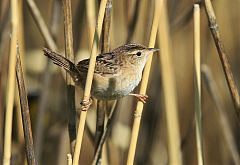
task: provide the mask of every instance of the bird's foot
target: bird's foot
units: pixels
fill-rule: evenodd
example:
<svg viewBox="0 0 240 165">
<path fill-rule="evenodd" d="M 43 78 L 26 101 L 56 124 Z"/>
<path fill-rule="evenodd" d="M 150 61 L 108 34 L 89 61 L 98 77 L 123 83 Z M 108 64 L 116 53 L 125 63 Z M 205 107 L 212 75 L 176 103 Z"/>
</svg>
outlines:
<svg viewBox="0 0 240 165">
<path fill-rule="evenodd" d="M 91 105 L 92 104 L 92 100 L 90 97 L 89 100 L 85 101 L 87 100 L 84 100 L 80 103 L 81 107 L 82 112 L 83 111 L 87 111 Z"/>
<path fill-rule="evenodd" d="M 141 94 L 135 94 L 131 93 L 128 95 L 136 97 L 137 99 L 138 97 L 138 100 L 145 104 L 148 97 L 147 95 Z"/>
</svg>

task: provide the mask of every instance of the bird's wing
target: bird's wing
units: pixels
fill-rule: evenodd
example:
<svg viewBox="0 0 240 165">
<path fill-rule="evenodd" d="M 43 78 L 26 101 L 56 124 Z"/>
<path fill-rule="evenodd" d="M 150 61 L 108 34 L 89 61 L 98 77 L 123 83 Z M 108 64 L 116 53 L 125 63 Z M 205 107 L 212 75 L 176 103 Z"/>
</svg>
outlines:
<svg viewBox="0 0 240 165">
<path fill-rule="evenodd" d="M 100 54 L 96 59 L 96 63 L 94 73 L 99 74 L 105 76 L 103 75 L 115 74 L 119 71 L 120 67 L 117 60 L 114 56 L 114 54 L 110 53 L 106 53 L 104 54 Z M 87 73 L 89 66 L 90 59 L 87 59 L 80 61 L 77 65 L 78 70 L 83 73 Z"/>
</svg>

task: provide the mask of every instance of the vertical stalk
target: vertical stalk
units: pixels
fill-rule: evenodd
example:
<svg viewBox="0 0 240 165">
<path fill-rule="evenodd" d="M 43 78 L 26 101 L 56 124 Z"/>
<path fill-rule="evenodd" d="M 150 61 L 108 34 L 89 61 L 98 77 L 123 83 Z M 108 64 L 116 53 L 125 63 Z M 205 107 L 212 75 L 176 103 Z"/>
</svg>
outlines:
<svg viewBox="0 0 240 165">
<path fill-rule="evenodd" d="M 25 147 L 26 154 L 27 158 L 28 165 L 35 165 L 35 160 L 33 142 L 32 133 L 30 117 L 29 109 L 28 105 L 27 94 L 25 88 L 25 86 L 23 74 L 20 57 L 19 53 L 19 49 L 17 53 L 16 67 L 16 71 L 18 86 L 19 95 L 21 107 L 22 115 L 23 127 L 24 131 Z"/>
<path fill-rule="evenodd" d="M 76 119 L 75 100 L 75 90 L 74 83 L 70 75 L 66 72 L 67 92 L 67 108 L 69 112 L 69 122 L 68 126 L 71 146 L 71 150 L 72 154 L 73 154 L 76 138 Z M 63 0 L 64 21 L 64 25 L 65 43 L 65 55 L 67 59 L 74 62 L 73 44 L 72 27 L 72 21 L 71 0 Z"/>
<path fill-rule="evenodd" d="M 164 94 L 165 106 L 166 122 L 167 128 L 168 146 L 169 164 L 176 164 L 181 165 L 182 163 L 181 157 L 180 136 L 179 124 L 178 113 L 177 96 L 175 82 L 174 74 L 174 70 L 171 51 L 171 42 L 170 38 L 169 25 L 167 11 L 166 0 L 164 0 L 163 5 L 161 9 L 161 15 L 160 19 L 159 28 L 158 38 L 160 50 L 160 68 L 162 76 L 163 94 Z"/>
<path fill-rule="evenodd" d="M 112 4 L 111 0 L 108 0 L 106 6 L 104 18 L 102 32 L 102 45 L 101 52 L 104 53 L 109 52 L 110 46 L 110 30 L 111 18 Z M 95 154 L 104 131 L 104 127 L 105 113 L 107 106 L 107 101 L 104 101 L 98 100 L 98 104 L 97 113 L 96 130 L 95 137 Z M 102 150 L 101 149 L 97 162 L 99 165 L 101 162 Z"/>
<path fill-rule="evenodd" d="M 11 152 L 12 132 L 12 126 L 13 108 L 14 100 L 15 80 L 15 72 L 17 47 L 18 25 L 18 1 L 16 0 L 11 0 L 11 23 L 12 27 L 10 52 L 9 61 L 8 78 L 7 82 L 8 82 L 7 88 L 6 101 L 6 109 L 5 124 L 4 143 L 3 163 L 5 165 L 10 165 L 11 156 Z"/>
<path fill-rule="evenodd" d="M 194 71 L 195 69 L 194 79 L 195 93 L 194 91 L 195 101 L 195 113 L 196 137 L 197 151 L 198 165 L 203 165 L 203 151 L 202 132 L 202 122 L 201 103 L 201 73 L 200 68 L 201 62 L 200 57 L 200 8 L 198 4 L 194 4 L 193 16 L 194 22 Z"/>
<path fill-rule="evenodd" d="M 99 37 L 100 39 L 102 29 L 104 14 L 107 2 L 107 0 L 102 0 L 100 4 L 100 6 L 97 23 L 96 25 L 94 37 L 90 59 L 88 73 L 87 75 L 85 88 L 84 92 L 83 103 L 88 103 L 90 98 L 90 94 L 92 83 L 95 66 L 96 61 L 97 51 L 99 43 Z M 79 124 L 77 134 L 77 138 L 76 143 L 73 160 L 73 165 L 77 165 L 79 160 L 81 147 L 84 129 L 87 112 L 87 109 L 84 109 L 82 108 L 80 116 Z"/>
<path fill-rule="evenodd" d="M 141 117 L 143 109 L 143 103 L 140 101 L 138 101 L 137 104 L 136 110 L 135 110 L 133 126 L 131 137 L 129 150 L 128 153 L 127 163 L 128 165 L 133 164 L 135 155 L 137 142 L 139 131 L 141 119 Z M 154 47 L 157 34 L 157 31 L 160 18 L 160 12 L 159 7 L 161 7 L 163 1 L 161 0 L 155 0 L 155 6 L 153 20 L 151 30 L 150 38 L 149 43 L 149 47 Z M 152 60 L 152 55 L 150 55 L 150 56 L 145 67 L 143 74 L 142 82 L 140 87 L 140 91 L 139 93 L 144 95 L 146 93 L 151 66 Z"/>
<path fill-rule="evenodd" d="M 236 112 L 239 118 L 240 118 L 240 100 L 237 86 L 234 79 L 230 64 L 224 47 L 220 34 L 218 24 L 217 24 L 215 15 L 212 4 L 210 0 L 204 0 L 204 4 L 206 13 L 208 18 L 210 31 L 211 31 L 215 44 L 218 52 L 221 63 L 224 71 L 228 86 L 232 97 L 233 103 L 234 103 Z"/>
</svg>

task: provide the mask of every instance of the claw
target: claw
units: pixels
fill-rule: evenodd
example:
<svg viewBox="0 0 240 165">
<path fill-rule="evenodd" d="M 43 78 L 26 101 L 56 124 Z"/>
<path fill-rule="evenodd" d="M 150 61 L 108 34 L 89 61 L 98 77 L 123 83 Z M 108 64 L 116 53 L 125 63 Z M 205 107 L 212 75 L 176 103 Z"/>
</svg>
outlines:
<svg viewBox="0 0 240 165">
<path fill-rule="evenodd" d="M 81 107 L 82 112 L 83 111 L 87 111 L 91 105 L 92 104 L 92 100 L 90 97 L 89 100 L 85 101 L 87 100 L 84 100 L 80 103 Z"/>
<path fill-rule="evenodd" d="M 145 104 L 148 97 L 147 95 L 139 94 L 134 94 L 130 93 L 129 95 L 134 96 L 137 98 L 138 98 L 138 100 Z"/>
</svg>

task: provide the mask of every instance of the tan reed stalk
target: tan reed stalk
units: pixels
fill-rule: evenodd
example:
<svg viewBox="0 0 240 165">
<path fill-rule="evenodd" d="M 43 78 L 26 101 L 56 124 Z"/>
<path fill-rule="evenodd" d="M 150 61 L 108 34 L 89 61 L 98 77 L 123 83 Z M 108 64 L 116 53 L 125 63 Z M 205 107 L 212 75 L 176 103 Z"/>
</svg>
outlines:
<svg viewBox="0 0 240 165">
<path fill-rule="evenodd" d="M 24 73 L 24 60 L 21 60 L 25 58 L 23 57 L 24 53 L 24 29 L 23 12 L 23 0 L 19 0 L 18 3 L 19 6 L 18 7 L 19 18 L 18 25 L 18 50 L 20 54 L 21 64 L 23 71 L 23 75 Z M 23 128 L 22 117 L 20 101 L 18 93 L 19 93 L 18 90 L 16 90 L 15 91 L 15 98 L 16 110 L 17 126 L 18 142 L 21 149 L 20 151 L 23 151 L 24 147 L 24 139 Z M 20 152 L 22 153 L 21 156 L 20 160 L 23 165 L 24 162 L 26 157 L 24 152 Z M 17 86 L 17 83 L 16 85 Z"/>
<path fill-rule="evenodd" d="M 67 154 L 67 165 L 72 165 L 72 155 L 71 154 Z"/>
<path fill-rule="evenodd" d="M 96 27 L 94 37 L 91 54 L 90 59 L 88 72 L 86 80 L 85 90 L 84 91 L 83 104 L 88 103 L 90 99 L 90 94 L 92 83 L 95 66 L 97 53 L 99 41 L 101 34 L 103 22 L 104 15 L 107 2 L 107 0 L 102 0 L 100 4 L 99 12 Z M 84 129 L 87 112 L 88 107 L 85 111 L 82 107 L 81 111 L 78 129 L 77 133 L 77 137 L 74 154 L 73 159 L 73 165 L 77 165 L 79 160 L 81 147 Z"/>
<path fill-rule="evenodd" d="M 207 65 L 202 65 L 201 67 L 201 71 L 203 75 L 203 79 L 206 85 L 207 89 L 211 96 L 216 106 L 217 114 L 219 115 L 218 119 L 221 129 L 222 127 L 223 137 L 226 142 L 234 162 L 234 164 L 240 164 L 240 159 L 238 150 L 235 138 L 234 137 L 232 130 L 231 132 L 231 127 L 229 123 L 229 119 L 227 118 L 228 114 L 223 110 L 223 106 L 224 107 L 222 103 L 223 102 L 220 96 L 221 96 L 218 89 L 217 90 L 217 85 L 215 79 L 214 79 L 210 69 Z"/>
<path fill-rule="evenodd" d="M 67 108 L 69 112 L 69 130 L 72 129 L 73 129 L 73 131 L 69 131 L 70 137 L 71 152 L 73 155 L 75 145 L 76 137 L 76 117 L 75 98 L 75 88 L 74 83 L 70 75 L 66 73 L 67 93 Z M 74 62 L 73 40 L 72 31 L 72 15 L 71 4 L 71 0 L 62 0 L 63 4 L 64 18 L 64 24 L 65 44 L 65 55 L 67 59 Z"/>
<path fill-rule="evenodd" d="M 15 72 L 17 47 L 18 29 L 18 1 L 16 0 L 11 0 L 11 23 L 12 27 L 11 34 L 11 44 L 10 48 L 9 65 L 8 74 L 6 100 L 6 114 L 5 119 L 4 146 L 3 161 L 3 165 L 10 165 L 11 157 L 11 152 L 12 132 L 12 126 L 13 108 L 14 100 L 15 80 Z"/>
<path fill-rule="evenodd" d="M 111 18 L 112 4 L 111 0 L 107 0 L 107 3 L 105 11 L 103 24 L 102 33 L 102 38 L 101 53 L 104 53 L 109 52 L 110 48 L 110 30 Z M 104 130 L 105 113 L 107 109 L 107 101 L 103 101 L 99 100 L 98 103 L 101 106 L 98 106 L 97 111 L 96 127 L 95 138 L 95 152 L 96 152 L 100 141 L 103 134 Z M 99 152 L 101 152 L 99 157 L 98 158 L 97 163 L 103 162 L 102 158 L 102 151 Z M 106 154 L 103 158 L 106 158 L 107 155 Z M 104 160 L 107 161 L 107 159 Z"/>
<path fill-rule="evenodd" d="M 215 15 L 212 4 L 210 0 L 204 0 L 205 10 L 208 17 L 209 25 L 215 44 L 217 49 L 222 66 L 224 71 L 227 82 L 232 98 L 238 118 L 240 119 L 240 100 L 237 86 L 234 79 L 230 64 L 221 38 L 219 29 L 218 24 L 217 24 Z"/>
<path fill-rule="evenodd" d="M 93 47 L 92 46 L 94 34 L 96 22 L 96 12 L 95 14 L 96 8 L 95 1 L 93 0 L 87 0 L 86 3 L 86 8 L 87 24 L 88 35 L 89 41 L 89 48 Z"/>
<path fill-rule="evenodd" d="M 201 64 L 200 53 L 200 8 L 198 4 L 194 4 L 193 16 L 194 22 L 194 72 L 194 82 L 195 90 L 194 94 L 195 98 L 195 113 L 196 137 L 197 151 L 198 165 L 203 165 L 203 151 L 202 132 L 202 122 L 201 103 L 201 73 L 200 68 Z"/>
<path fill-rule="evenodd" d="M 159 31 L 158 36 L 160 51 L 160 68 L 162 76 L 162 81 L 164 98 L 165 102 L 165 109 L 167 130 L 168 144 L 168 148 L 169 164 L 176 164 L 181 165 L 182 163 L 181 157 L 180 136 L 179 124 L 178 113 L 177 97 L 176 90 L 174 74 L 174 67 L 172 59 L 171 46 L 168 17 L 167 13 L 166 1 L 164 1 L 163 6 L 160 10 L 161 10 L 161 14 L 159 26 Z"/>
<path fill-rule="evenodd" d="M 51 35 L 51 34 L 39 10 L 34 1 L 35 0 L 26 0 L 27 2 L 27 4 L 37 26 L 42 35 L 44 40 L 49 48 L 54 51 L 58 50 L 57 49 L 57 46 L 54 40 Z"/>
<path fill-rule="evenodd" d="M 28 105 L 27 94 L 25 89 L 25 85 L 24 80 L 20 57 L 19 50 L 17 50 L 16 69 L 17 80 L 18 86 L 19 95 L 21 107 L 22 115 L 23 127 L 24 131 L 25 147 L 26 154 L 27 158 L 27 161 L 29 165 L 35 165 L 35 160 L 33 142 L 32 133 L 30 117 L 29 109 Z"/>
<path fill-rule="evenodd" d="M 134 113 L 134 118 L 132 132 L 131 136 L 130 145 L 128 153 L 127 164 L 129 165 L 133 164 L 135 155 L 137 142 L 139 131 L 140 126 L 141 118 L 142 113 L 144 104 L 140 101 L 139 102 L 138 100 L 136 109 Z M 157 34 L 157 31 L 160 18 L 160 9 L 158 8 L 161 8 L 163 1 L 161 0 L 155 0 L 155 6 L 153 20 L 151 30 L 150 38 L 149 43 L 149 47 L 154 47 Z M 143 73 L 142 82 L 141 84 L 139 93 L 144 95 L 146 93 L 149 77 L 151 66 L 152 60 L 152 56 L 151 54 L 148 60 Z"/>
</svg>

